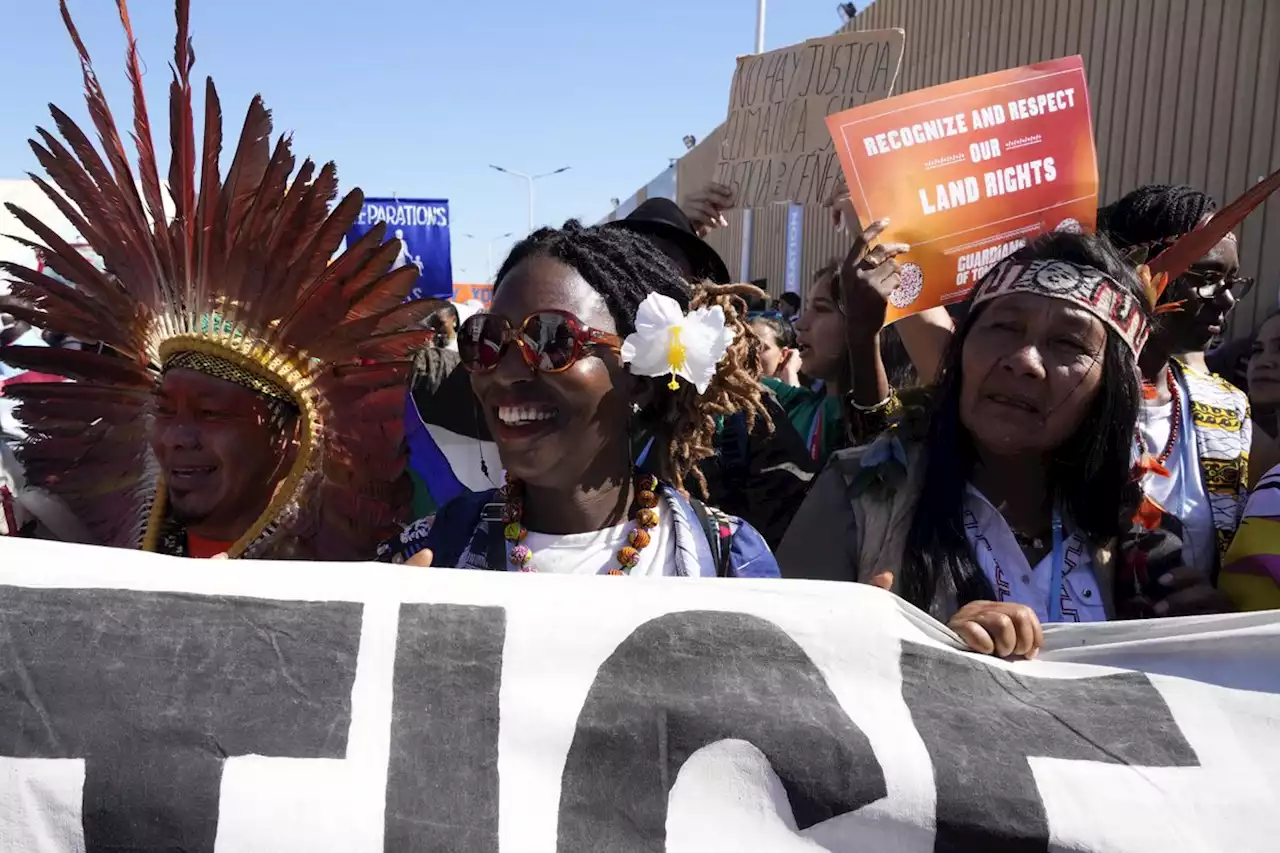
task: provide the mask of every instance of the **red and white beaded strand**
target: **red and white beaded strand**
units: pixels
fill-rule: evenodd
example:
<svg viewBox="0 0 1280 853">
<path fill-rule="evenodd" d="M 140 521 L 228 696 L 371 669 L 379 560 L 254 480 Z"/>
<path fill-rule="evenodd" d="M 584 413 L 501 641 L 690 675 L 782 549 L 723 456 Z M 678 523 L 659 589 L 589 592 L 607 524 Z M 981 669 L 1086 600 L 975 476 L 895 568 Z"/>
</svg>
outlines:
<svg viewBox="0 0 1280 853">
<path fill-rule="evenodd" d="M 609 575 L 628 575 L 639 563 L 640 553 L 651 541 L 650 531 L 658 525 L 658 481 L 654 476 L 636 471 L 635 484 L 637 510 L 633 519 L 636 526 L 628 533 L 628 545 L 622 547 L 616 554 L 619 566 L 609 571 Z M 509 477 L 502 491 L 504 500 L 504 536 L 509 545 L 508 561 L 522 572 L 536 572 L 531 549 L 524 542 L 529 532 L 522 523 L 523 509 L 523 485 Z"/>
</svg>

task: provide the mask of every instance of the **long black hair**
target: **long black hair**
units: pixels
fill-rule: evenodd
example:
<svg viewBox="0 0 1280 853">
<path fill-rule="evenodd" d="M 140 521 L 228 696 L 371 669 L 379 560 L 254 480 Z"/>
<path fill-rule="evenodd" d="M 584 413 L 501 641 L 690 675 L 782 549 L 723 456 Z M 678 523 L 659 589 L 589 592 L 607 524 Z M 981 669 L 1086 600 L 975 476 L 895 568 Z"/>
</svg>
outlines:
<svg viewBox="0 0 1280 853">
<path fill-rule="evenodd" d="M 907 539 L 902 581 L 903 598 L 939 617 L 946 616 L 947 603 L 954 598 L 961 604 L 994 597 L 992 588 L 975 561 L 964 530 L 964 494 L 977 458 L 973 440 L 960 419 L 962 349 L 970 331 L 989 303 L 972 306 L 953 339 L 943 369 L 928 430 L 923 486 Z M 1099 390 L 1076 432 L 1051 454 L 1047 476 L 1051 496 L 1074 528 L 1096 546 L 1120 535 L 1127 528 L 1140 496 L 1131 474 L 1135 429 L 1142 398 L 1138 367 L 1132 351 L 1116 332 L 1108 327 Z M 1145 313 L 1147 304 L 1135 274 L 1107 238 L 1091 235 L 1050 234 L 1027 245 L 1013 255 L 1020 260 L 1057 259 L 1102 270 L 1137 295 Z"/>
</svg>

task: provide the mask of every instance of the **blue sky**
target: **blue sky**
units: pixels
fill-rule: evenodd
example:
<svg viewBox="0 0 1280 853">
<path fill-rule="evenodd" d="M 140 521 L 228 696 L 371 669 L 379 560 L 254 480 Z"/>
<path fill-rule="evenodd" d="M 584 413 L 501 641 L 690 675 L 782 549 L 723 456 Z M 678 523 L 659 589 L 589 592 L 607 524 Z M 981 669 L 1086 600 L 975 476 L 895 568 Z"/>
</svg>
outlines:
<svg viewBox="0 0 1280 853">
<path fill-rule="evenodd" d="M 592 222 L 608 212 L 610 197 L 627 197 L 680 154 L 685 133 L 701 136 L 723 120 L 736 55 L 753 50 L 755 0 L 543 0 L 532 4 L 503 0 L 405 0 L 399 4 L 324 0 L 191 0 L 197 77 L 214 76 L 233 139 L 252 94 L 261 92 L 275 116 L 276 130 L 292 131 L 297 154 L 336 162 L 344 188 L 360 186 L 370 195 L 446 197 L 452 204 L 455 281 L 480 281 L 487 274 L 484 240 L 463 240 L 464 231 L 485 238 L 528 229 L 524 182 L 488 169 L 490 163 L 535 174 L 570 165 L 571 171 L 538 183 L 538 222 L 558 224 L 572 215 Z M 4 4 L 5 46 L 0 57 L 0 177 L 19 177 L 39 167 L 26 144 L 36 124 L 52 127 L 45 104 L 55 102 L 88 127 L 75 51 L 60 21 L 56 0 L 15 0 Z M 148 71 L 146 83 L 156 143 L 167 163 L 167 91 L 174 25 L 170 0 L 132 0 L 132 21 Z M 120 124 L 130 120 L 123 37 L 112 0 L 68 0 Z M 840 24 L 834 0 L 771 0 L 766 23 L 766 49 L 833 32 Z M 495 266 L 511 241 L 494 244 Z"/>
</svg>

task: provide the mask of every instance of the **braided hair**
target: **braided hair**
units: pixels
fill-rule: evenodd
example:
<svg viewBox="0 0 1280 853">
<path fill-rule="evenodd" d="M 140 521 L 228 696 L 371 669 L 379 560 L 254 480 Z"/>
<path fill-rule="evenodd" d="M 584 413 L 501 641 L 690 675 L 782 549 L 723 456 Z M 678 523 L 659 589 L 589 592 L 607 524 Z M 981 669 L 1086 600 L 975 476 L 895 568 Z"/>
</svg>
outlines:
<svg viewBox="0 0 1280 853">
<path fill-rule="evenodd" d="M 576 220 L 568 220 L 562 228 L 540 228 L 513 248 L 495 278 L 495 293 L 512 269 L 531 257 L 553 258 L 573 268 L 604 300 L 621 338 L 636 331 L 636 315 L 642 301 L 653 292 L 675 299 L 683 311 L 719 305 L 724 312 L 726 325 L 735 335 L 706 392 L 701 395 L 686 381 L 674 392 L 663 382 L 653 382 L 654 399 L 637 416 L 637 428 L 654 432 L 657 447 L 666 450 L 666 476 L 679 491 L 686 492 L 686 478 L 692 476 L 704 496 L 707 492 L 707 482 L 697 464 L 713 455 L 718 417 L 744 412 L 750 430 L 758 417 L 772 427 L 761 396 L 759 343 L 747 325 L 745 302 L 763 295 L 759 289 L 748 285 L 718 285 L 708 281 L 690 285 L 672 262 L 652 241 L 624 229 L 585 227 Z"/>
<path fill-rule="evenodd" d="M 1151 243 L 1161 243 L 1175 239 L 1195 229 L 1204 218 L 1218 209 L 1217 203 L 1207 194 L 1186 185 L 1147 185 L 1134 190 L 1113 204 L 1099 210 L 1098 230 L 1106 233 L 1117 247 L 1123 249 Z"/>
</svg>

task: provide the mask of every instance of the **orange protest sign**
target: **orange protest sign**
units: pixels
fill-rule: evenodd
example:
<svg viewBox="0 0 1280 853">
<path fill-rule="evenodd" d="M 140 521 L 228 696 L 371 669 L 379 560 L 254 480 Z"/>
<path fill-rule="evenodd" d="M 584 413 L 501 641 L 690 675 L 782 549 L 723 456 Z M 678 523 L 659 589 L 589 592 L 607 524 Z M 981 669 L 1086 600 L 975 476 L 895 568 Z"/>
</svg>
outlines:
<svg viewBox="0 0 1280 853">
<path fill-rule="evenodd" d="M 493 284 L 468 284 L 455 282 L 453 286 L 453 301 L 460 304 L 471 301 L 477 301 L 486 306 L 492 300 Z"/>
<path fill-rule="evenodd" d="M 880 240 L 911 244 L 911 252 L 897 258 L 903 269 L 902 284 L 891 293 L 888 322 L 933 307 L 961 301 L 994 264 L 1038 235 L 1053 231 L 1092 231 L 1096 222 L 1098 177 L 1086 82 L 1081 58 L 1076 56 L 958 81 L 844 111 L 827 119 L 849 185 L 852 203 L 863 225 L 886 218 L 891 221 Z"/>
</svg>

